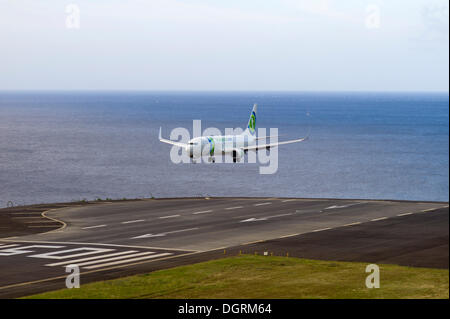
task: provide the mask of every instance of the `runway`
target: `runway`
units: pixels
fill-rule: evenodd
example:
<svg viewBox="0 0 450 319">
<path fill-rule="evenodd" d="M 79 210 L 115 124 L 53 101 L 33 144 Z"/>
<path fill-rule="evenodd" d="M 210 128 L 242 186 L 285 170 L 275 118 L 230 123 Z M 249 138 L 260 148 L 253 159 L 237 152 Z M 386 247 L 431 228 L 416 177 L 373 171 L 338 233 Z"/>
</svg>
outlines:
<svg viewBox="0 0 450 319">
<path fill-rule="evenodd" d="M 0 297 L 14 297 L 47 290 L 65 287 L 65 266 L 72 262 L 80 266 L 82 282 L 105 279 L 216 258 L 243 250 L 271 253 L 311 258 L 337 260 L 382 261 L 403 264 L 414 258 L 414 251 L 422 252 L 422 259 L 432 259 L 429 263 L 424 262 L 421 266 L 442 266 L 442 262 L 432 258 L 446 248 L 448 257 L 448 203 L 428 202 L 316 199 L 250 198 L 190 198 L 181 199 L 142 200 L 121 202 L 74 205 L 45 212 L 52 226 L 49 232 L 4 238 L 0 242 Z M 405 248 L 411 256 L 405 257 Z M 378 240 L 377 249 L 372 243 Z M 423 253 L 424 248 L 433 253 Z M 372 254 L 366 248 L 372 247 Z"/>
</svg>

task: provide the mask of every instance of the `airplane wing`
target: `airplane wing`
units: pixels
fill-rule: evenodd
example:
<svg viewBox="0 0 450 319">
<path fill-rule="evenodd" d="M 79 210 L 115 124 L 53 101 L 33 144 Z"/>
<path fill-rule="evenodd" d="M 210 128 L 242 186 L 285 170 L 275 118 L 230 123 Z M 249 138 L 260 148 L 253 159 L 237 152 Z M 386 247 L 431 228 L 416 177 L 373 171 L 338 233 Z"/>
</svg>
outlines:
<svg viewBox="0 0 450 319">
<path fill-rule="evenodd" d="M 159 134 L 159 138 L 160 142 L 161 142 L 173 145 L 180 147 L 185 147 L 189 144 L 178 142 L 177 142 L 162 138 L 161 133 L 161 128 L 160 126 Z"/>
<path fill-rule="evenodd" d="M 281 142 L 265 144 L 261 145 L 254 145 L 241 148 L 245 151 L 250 150 L 254 150 L 269 149 L 273 147 L 276 147 L 280 145 L 295 143 L 304 141 L 308 139 L 308 136 L 300 139 L 298 139 L 285 141 Z"/>
</svg>

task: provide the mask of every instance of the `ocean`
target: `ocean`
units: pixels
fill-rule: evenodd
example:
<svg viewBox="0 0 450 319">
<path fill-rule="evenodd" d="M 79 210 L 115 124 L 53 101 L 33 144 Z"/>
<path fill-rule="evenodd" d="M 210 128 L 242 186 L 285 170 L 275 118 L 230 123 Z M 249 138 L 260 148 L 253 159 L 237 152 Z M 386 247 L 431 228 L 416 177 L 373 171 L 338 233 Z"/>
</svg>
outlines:
<svg viewBox="0 0 450 319">
<path fill-rule="evenodd" d="M 348 198 L 449 201 L 449 93 L 319 93 L 249 92 L 0 92 L 0 206 L 82 200 L 163 197 L 210 196 L 263 196 L 317 198 Z M 163 135 L 167 138 L 173 128 L 184 127 L 192 131 L 193 119 L 202 119 L 202 128 L 216 127 L 221 130 L 246 126 L 253 103 L 258 103 L 257 127 L 278 128 L 281 140 L 297 138 L 310 134 L 309 140 L 296 144 L 280 146 L 278 150 L 278 171 L 271 175 L 260 175 L 258 164 L 174 164 L 170 159 L 171 146 L 158 141 L 159 126 L 163 128 Z"/>
</svg>

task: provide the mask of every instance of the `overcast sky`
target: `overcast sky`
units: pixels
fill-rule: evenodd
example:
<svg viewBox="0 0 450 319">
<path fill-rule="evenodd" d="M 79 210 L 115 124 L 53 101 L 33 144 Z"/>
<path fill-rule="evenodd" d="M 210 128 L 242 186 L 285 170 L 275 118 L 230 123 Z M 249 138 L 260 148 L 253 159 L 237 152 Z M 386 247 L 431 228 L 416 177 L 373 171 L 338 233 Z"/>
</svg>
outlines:
<svg viewBox="0 0 450 319">
<path fill-rule="evenodd" d="M 325 91 L 449 91 L 449 17 L 448 0 L 335 0 L 209 0 L 126 0 L 0 0 L 0 90 L 82 90 L 268 90 Z M 76 8 L 81 10 L 77 21 Z"/>
</svg>

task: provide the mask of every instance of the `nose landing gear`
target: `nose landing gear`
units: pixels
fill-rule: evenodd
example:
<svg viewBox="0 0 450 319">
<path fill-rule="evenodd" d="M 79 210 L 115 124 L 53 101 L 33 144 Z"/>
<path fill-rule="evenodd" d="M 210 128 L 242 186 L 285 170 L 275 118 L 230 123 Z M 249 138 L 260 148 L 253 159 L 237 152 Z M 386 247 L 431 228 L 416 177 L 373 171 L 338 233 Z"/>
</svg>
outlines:
<svg viewBox="0 0 450 319">
<path fill-rule="evenodd" d="M 208 162 L 209 162 L 212 163 L 210 162 L 215 163 L 215 157 L 208 157 Z"/>
</svg>

